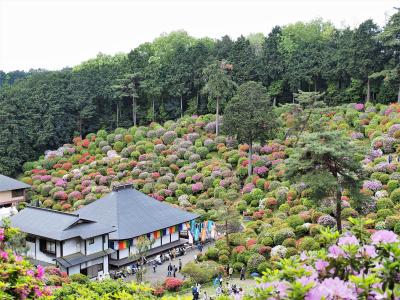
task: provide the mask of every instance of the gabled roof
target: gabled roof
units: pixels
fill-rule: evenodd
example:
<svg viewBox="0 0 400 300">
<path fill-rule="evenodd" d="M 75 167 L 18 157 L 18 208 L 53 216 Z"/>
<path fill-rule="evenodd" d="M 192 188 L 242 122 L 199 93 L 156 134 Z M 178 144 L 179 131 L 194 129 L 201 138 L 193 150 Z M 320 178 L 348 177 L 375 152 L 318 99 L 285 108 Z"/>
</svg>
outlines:
<svg viewBox="0 0 400 300">
<path fill-rule="evenodd" d="M 29 185 L 14 179 L 1 174 L 0 175 L 0 192 L 14 190 L 27 188 L 32 187 Z"/>
<path fill-rule="evenodd" d="M 12 226 L 19 228 L 26 233 L 51 239 L 60 241 L 76 237 L 80 237 L 84 239 L 108 233 L 114 230 L 112 226 L 100 224 L 101 223 L 91 220 L 81 218 L 76 214 L 70 214 L 48 209 L 33 207 L 27 207 L 10 218 Z"/>
<path fill-rule="evenodd" d="M 127 188 L 116 191 L 114 191 L 102 198 L 76 211 L 80 217 L 104 223 L 115 227 L 116 230 L 109 235 L 110 240 L 119 240 L 128 239 L 139 236 L 195 219 L 199 216 L 198 215 L 179 209 L 150 197 L 132 188 Z"/>
</svg>

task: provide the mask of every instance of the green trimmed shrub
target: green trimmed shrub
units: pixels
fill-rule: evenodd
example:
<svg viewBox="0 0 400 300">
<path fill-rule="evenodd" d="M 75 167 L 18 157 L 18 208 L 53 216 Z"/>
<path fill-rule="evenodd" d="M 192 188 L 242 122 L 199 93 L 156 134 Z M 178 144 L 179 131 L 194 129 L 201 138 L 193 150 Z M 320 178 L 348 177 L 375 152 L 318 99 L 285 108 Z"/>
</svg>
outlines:
<svg viewBox="0 0 400 300">
<path fill-rule="evenodd" d="M 398 215 L 396 216 L 390 216 L 386 217 L 385 221 L 385 225 L 386 229 L 391 230 L 393 230 L 395 228 L 396 224 L 400 223 L 400 216 Z"/>
<path fill-rule="evenodd" d="M 304 222 L 302 218 L 298 215 L 291 215 L 285 220 L 288 225 L 293 228 L 297 228 L 296 227 L 301 225 L 305 223 Z"/>
<path fill-rule="evenodd" d="M 385 218 L 386 220 L 386 217 L 393 215 L 393 211 L 390 209 L 382 209 L 377 211 L 377 215 L 378 219 L 384 220 Z"/>
<path fill-rule="evenodd" d="M 390 195 L 390 199 L 395 203 L 400 203 L 400 188 L 396 188 L 395 191 L 394 189 Z"/>
<path fill-rule="evenodd" d="M 299 252 L 300 251 L 307 251 L 318 250 L 320 246 L 319 244 L 314 238 L 310 237 L 303 237 L 305 238 L 301 239 L 298 245 Z"/>
<path fill-rule="evenodd" d="M 347 207 L 342 210 L 342 218 L 345 219 L 349 219 L 347 218 L 352 217 L 354 218 L 358 216 L 358 212 L 352 208 L 351 207 Z"/>
<path fill-rule="evenodd" d="M 378 210 L 385 209 L 391 209 L 395 206 L 394 205 L 393 201 L 389 198 L 380 198 L 379 200 L 378 198 L 376 205 Z"/>
<path fill-rule="evenodd" d="M 294 238 L 295 236 L 295 235 L 294 231 L 290 228 L 285 228 L 278 230 L 274 235 L 274 244 L 277 245 L 281 245 L 284 240 L 288 238 Z"/>
<path fill-rule="evenodd" d="M 256 253 L 253 253 L 249 258 L 247 264 L 247 268 L 249 273 L 256 272 L 258 271 L 258 266 L 262 263 L 266 262 L 266 258 L 260 254 Z"/>
</svg>

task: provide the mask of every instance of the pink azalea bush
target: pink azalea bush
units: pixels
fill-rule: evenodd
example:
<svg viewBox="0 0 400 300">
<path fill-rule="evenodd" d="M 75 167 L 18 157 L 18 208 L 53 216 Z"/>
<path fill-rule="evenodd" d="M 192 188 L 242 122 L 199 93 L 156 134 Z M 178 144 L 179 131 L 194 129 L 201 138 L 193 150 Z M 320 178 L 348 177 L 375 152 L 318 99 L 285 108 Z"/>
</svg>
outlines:
<svg viewBox="0 0 400 300">
<path fill-rule="evenodd" d="M 254 295 L 246 295 L 244 299 L 305 299 L 309 300 L 364 299 L 399 299 L 400 277 L 400 266 L 394 262 L 400 260 L 400 245 L 398 237 L 394 232 L 384 230 L 375 232 L 369 237 L 365 236 L 365 232 L 356 231 L 352 233 L 348 232 L 339 237 L 337 232 L 326 230 L 322 232 L 326 247 L 316 251 L 303 252 L 302 255 L 274 261 L 272 269 L 267 269 L 259 284 L 254 290 Z"/>
</svg>

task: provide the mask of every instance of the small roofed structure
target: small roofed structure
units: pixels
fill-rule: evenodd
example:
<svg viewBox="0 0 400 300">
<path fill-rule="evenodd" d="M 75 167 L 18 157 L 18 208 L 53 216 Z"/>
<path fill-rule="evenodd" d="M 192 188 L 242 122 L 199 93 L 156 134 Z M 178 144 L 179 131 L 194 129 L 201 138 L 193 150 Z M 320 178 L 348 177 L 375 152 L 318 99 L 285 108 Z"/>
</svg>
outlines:
<svg viewBox="0 0 400 300">
<path fill-rule="evenodd" d="M 132 255 L 137 252 L 135 245 L 137 238 L 141 236 L 146 236 L 153 241 L 152 247 L 149 252 L 153 255 L 181 245 L 188 242 L 186 239 L 182 239 L 179 232 L 189 230 L 189 222 L 197 218 L 199 216 L 184 210 L 159 201 L 144 194 L 134 189 L 131 184 L 125 184 L 114 187 L 112 192 L 100 199 L 76 211 L 80 217 L 93 220 L 114 226 L 115 230 L 109 234 L 110 247 L 117 251 L 110 256 L 110 264 L 117 267 L 128 264 L 133 261 Z"/>
<path fill-rule="evenodd" d="M 0 220 L 5 217 L 9 217 L 11 215 L 16 213 L 16 206 L 21 202 L 25 201 L 25 193 L 26 189 L 30 188 L 31 186 L 27 184 L 1 174 L 0 175 Z"/>
</svg>

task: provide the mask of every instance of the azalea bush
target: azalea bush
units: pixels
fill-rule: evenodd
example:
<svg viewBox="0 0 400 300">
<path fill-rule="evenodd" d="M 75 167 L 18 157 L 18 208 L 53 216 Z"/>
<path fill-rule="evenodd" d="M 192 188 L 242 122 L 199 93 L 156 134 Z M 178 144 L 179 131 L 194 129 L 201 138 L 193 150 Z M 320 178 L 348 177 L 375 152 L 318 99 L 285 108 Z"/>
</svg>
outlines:
<svg viewBox="0 0 400 300">
<path fill-rule="evenodd" d="M 394 232 L 385 230 L 374 231 L 370 236 L 365 230 L 358 230 L 361 226 L 354 226 L 353 230 L 345 233 L 340 236 L 338 232 L 327 230 L 322 231 L 325 247 L 317 251 L 306 251 L 297 256 L 281 259 L 274 262 L 272 268 L 267 268 L 252 295 L 247 295 L 245 299 L 295 299 L 318 300 L 323 299 L 327 300 L 334 299 L 400 299 L 400 239 Z"/>
<path fill-rule="evenodd" d="M 52 294 L 51 293 L 50 289 L 45 286 L 45 269 L 41 266 L 35 267 L 12 249 L 14 236 L 19 234 L 18 230 L 7 226 L 0 229 L 0 299 L 8 300 L 9 299 L 32 299 Z"/>
</svg>

